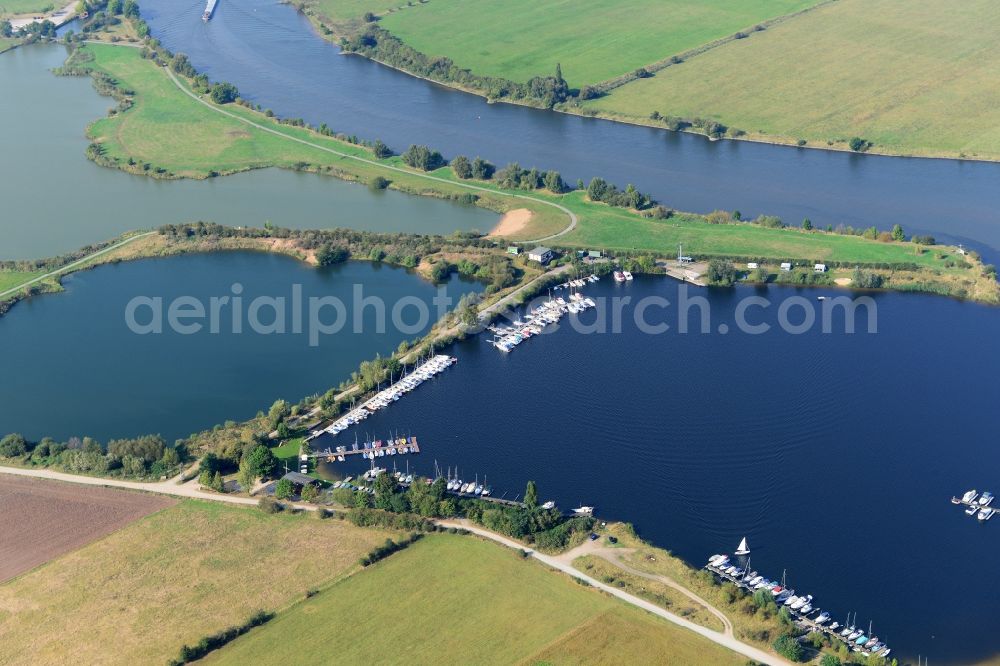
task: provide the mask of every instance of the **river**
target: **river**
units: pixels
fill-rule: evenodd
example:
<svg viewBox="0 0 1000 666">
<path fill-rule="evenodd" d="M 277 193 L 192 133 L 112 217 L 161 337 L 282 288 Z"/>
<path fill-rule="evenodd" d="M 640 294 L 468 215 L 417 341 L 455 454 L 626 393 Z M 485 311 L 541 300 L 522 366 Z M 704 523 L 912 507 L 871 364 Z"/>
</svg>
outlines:
<svg viewBox="0 0 1000 666">
<path fill-rule="evenodd" d="M 736 332 L 733 314 L 740 299 L 759 293 L 751 288 L 691 291 L 711 303 L 711 333 L 701 334 L 693 316 L 689 334 L 678 333 L 677 307 L 648 309 L 646 321 L 671 325 L 664 335 L 644 335 L 634 323 L 635 303 L 643 296 L 661 296 L 678 305 L 678 282 L 662 278 L 639 279 L 625 287 L 606 280 L 584 290 L 595 298 L 630 295 L 621 334 L 582 334 L 569 328 L 527 341 L 506 356 L 488 344 L 489 334 L 455 345 L 458 364 L 338 438 L 337 443 L 353 444 L 356 432 L 383 438 L 393 429 L 418 435 L 422 454 L 378 461 L 430 476 L 435 466 L 458 468 L 464 480 L 487 479 L 497 496 L 521 494 L 529 478 L 537 481 L 542 501 L 553 499 L 564 509 L 592 503 L 601 518 L 633 522 L 642 536 L 699 566 L 713 553 L 734 551 L 741 537 L 748 536 L 753 568 L 775 580 L 787 569 L 789 585 L 842 622 L 852 610 L 902 657 L 929 656 L 934 663 L 966 664 L 995 655 L 998 646 L 982 623 L 1000 613 L 997 570 L 987 555 L 1000 549 L 1000 524 L 980 524 L 948 500 L 970 488 L 998 490 L 996 439 L 1000 418 L 993 404 L 1000 361 L 991 350 L 1000 332 L 1000 321 L 989 307 L 942 298 L 895 294 L 877 295 L 877 334 L 868 334 L 862 316 L 854 334 L 822 334 L 819 323 L 801 336 L 779 331 L 776 321 L 782 301 L 801 297 L 818 308 L 817 295 L 836 296 L 844 292 L 774 288 L 764 293 L 773 305 L 748 315 L 752 323 L 770 323 L 773 330 L 760 336 Z M 366 460 L 333 468 L 357 475 Z M 832 317 L 833 331 L 843 330 L 840 317 Z M 717 333 L 720 323 L 729 325 L 729 334 Z"/>
<path fill-rule="evenodd" d="M 768 212 L 796 225 L 807 217 L 817 224 L 890 227 L 899 222 L 910 233 L 924 233 L 979 249 L 989 262 L 1000 263 L 1000 164 L 871 156 L 733 141 L 713 142 L 699 136 L 626 125 L 505 104 L 487 104 L 483 99 L 426 82 L 356 56 L 342 57 L 337 47 L 323 40 L 294 8 L 274 0 L 224 0 L 209 23 L 201 22 L 201 0 L 143 0 L 141 9 L 154 35 L 170 50 L 187 54 L 195 66 L 213 79 L 235 82 L 243 96 L 286 117 L 301 117 L 315 125 L 325 122 L 337 131 L 384 141 L 399 152 L 412 143 L 426 143 L 449 156 L 478 154 L 501 165 L 509 161 L 560 170 L 569 183 L 599 175 L 622 185 L 629 181 L 674 208 L 702 212 L 739 209 L 745 216 Z"/>
<path fill-rule="evenodd" d="M 366 186 L 318 175 L 279 169 L 258 170 L 215 179 L 163 181 L 96 166 L 86 158 L 85 126 L 104 115 L 112 102 L 96 93 L 88 77 L 56 77 L 46 72 L 63 64 L 67 49 L 52 44 L 21 47 L 0 55 L 0 119 L 0 199 L 4 208 L 0 220 L 0 259 L 38 258 L 52 256 L 138 228 L 150 228 L 169 223 L 202 220 L 237 226 L 260 226 L 267 222 L 291 228 L 323 228 L 344 227 L 391 232 L 450 233 L 458 229 L 487 231 L 495 225 L 499 216 L 485 209 L 391 191 L 371 192 Z"/>
<path fill-rule="evenodd" d="M 232 252 L 207 255 L 189 255 L 109 265 L 71 275 L 64 280 L 65 292 L 23 300 L 0 320 L 0 347 L 12 352 L 5 355 L 5 375 L 12 380 L 0 385 L 0 433 L 21 432 L 32 439 L 50 435 L 64 442 L 67 437 L 89 435 L 106 442 L 109 438 L 159 432 L 170 441 L 229 420 L 246 420 L 281 397 L 291 402 L 338 385 L 363 361 L 393 352 L 401 341 L 422 336 L 430 324 L 402 333 L 388 316 L 384 333 L 374 328 L 377 312 L 368 307 L 356 318 L 353 307 L 355 285 L 363 285 L 363 297 L 375 297 L 392 306 L 404 297 L 429 304 L 437 292 L 434 285 L 403 269 L 356 261 L 318 270 L 287 256 L 250 252 Z M 126 305 L 136 296 L 162 297 L 165 310 L 176 297 L 191 296 L 206 304 L 211 297 L 233 296 L 232 284 L 240 283 L 246 311 L 242 333 L 235 333 L 225 309 L 217 334 L 206 326 L 196 334 L 173 332 L 165 325 L 163 334 L 134 334 L 125 323 Z M 337 334 L 319 336 L 317 346 L 310 346 L 307 324 L 301 334 L 292 334 L 292 287 L 301 284 L 303 304 L 312 296 L 341 298 L 347 308 L 348 324 Z M 249 327 L 249 304 L 257 296 L 285 297 L 288 334 L 255 334 Z M 464 292 L 481 290 L 481 285 L 454 279 L 446 285 L 448 294 L 457 300 Z M 134 318 L 141 323 L 151 322 L 151 311 L 140 307 Z M 417 326 L 416 312 L 406 312 L 402 324 Z M 274 319 L 267 308 L 258 317 L 265 323 Z M 332 311 L 323 310 L 321 321 L 333 321 Z M 355 332 L 354 321 L 364 322 L 361 332 Z"/>
</svg>

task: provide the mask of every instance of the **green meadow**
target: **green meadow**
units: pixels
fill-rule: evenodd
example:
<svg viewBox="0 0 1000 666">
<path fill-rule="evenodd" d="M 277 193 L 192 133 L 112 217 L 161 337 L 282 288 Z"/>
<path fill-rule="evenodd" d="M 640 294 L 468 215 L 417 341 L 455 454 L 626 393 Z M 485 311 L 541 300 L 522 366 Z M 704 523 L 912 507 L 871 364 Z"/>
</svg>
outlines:
<svg viewBox="0 0 1000 666">
<path fill-rule="evenodd" d="M 987 0 L 968 0 L 959 7 L 946 3 L 917 3 L 904 0 L 839 0 L 740 40 L 735 40 L 659 72 L 654 77 L 631 82 L 585 105 L 608 116 L 647 122 L 651 112 L 687 118 L 709 118 L 744 131 L 752 137 L 789 142 L 804 140 L 810 145 L 844 147 L 850 138 L 857 135 L 873 143 L 873 150 L 896 154 L 966 156 L 1000 159 L 1000 89 L 995 84 L 1000 65 L 1000 22 L 987 18 L 995 15 L 996 4 Z"/>
<path fill-rule="evenodd" d="M 974 281 L 980 276 L 952 248 L 936 247 L 928 251 L 911 243 L 880 242 L 852 236 L 793 229 L 774 229 L 748 224 L 709 224 L 703 216 L 681 213 L 663 220 L 642 217 L 634 212 L 589 201 L 580 190 L 559 196 L 541 191 L 504 191 L 491 182 L 459 181 L 448 166 L 426 174 L 405 167 L 398 156 L 376 161 L 368 149 L 321 135 L 309 129 L 287 126 L 236 103 L 224 106 L 226 116 L 186 95 L 162 68 L 141 57 L 135 49 L 109 45 L 90 45 L 85 48 L 95 56 L 91 65 L 110 74 L 134 93 L 134 105 L 127 111 L 94 122 L 88 134 L 102 146 L 106 158 L 115 160 L 114 165 L 136 171 L 144 161 L 176 175 L 198 177 L 267 166 L 306 168 L 367 183 L 379 175 L 390 180 L 393 186 L 405 192 L 450 197 L 474 192 L 482 204 L 499 212 L 524 207 L 534 212 L 530 223 L 511 240 L 538 238 L 567 228 L 568 215 L 547 203 L 565 206 L 579 218 L 576 229 L 549 242 L 559 245 L 647 253 L 665 257 L 675 256 L 679 242 L 694 256 L 750 256 L 766 260 L 804 259 L 831 262 L 916 264 L 936 273 L 937 278 L 962 273 Z M 241 119 L 256 123 L 259 127 L 247 125 Z"/>
<path fill-rule="evenodd" d="M 580 663 L 743 664 L 746 660 L 695 634 L 580 585 L 532 560 L 524 559 L 515 551 L 468 536 L 431 535 L 391 557 L 306 599 L 204 659 L 207 664 L 277 663 L 285 660 L 292 645 L 297 663 L 382 663 L 443 664 Z"/>
<path fill-rule="evenodd" d="M 417 50 L 429 55 L 450 57 L 456 64 L 477 74 L 495 76 L 522 82 L 539 75 L 552 75 L 559 62 L 564 76 L 571 86 L 597 83 L 734 33 L 762 21 L 794 12 L 814 4 L 818 0 L 623 0 L 613 3 L 592 1 L 552 0 L 543 3 L 533 0 L 434 0 L 383 17 L 379 24 Z M 339 0 L 318 0 L 318 4 L 336 4 Z"/>
</svg>

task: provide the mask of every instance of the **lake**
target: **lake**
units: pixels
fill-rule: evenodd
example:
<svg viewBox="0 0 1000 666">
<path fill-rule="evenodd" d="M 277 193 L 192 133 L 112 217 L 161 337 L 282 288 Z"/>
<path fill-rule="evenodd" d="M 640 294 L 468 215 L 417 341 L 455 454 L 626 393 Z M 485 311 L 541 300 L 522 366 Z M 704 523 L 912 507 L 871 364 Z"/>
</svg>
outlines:
<svg viewBox="0 0 1000 666">
<path fill-rule="evenodd" d="M 817 224 L 890 227 L 899 222 L 909 233 L 927 233 L 981 250 L 989 262 L 1000 263 L 1000 164 L 870 156 L 732 141 L 713 142 L 699 136 L 633 126 L 504 104 L 487 104 L 484 99 L 420 80 L 356 56 L 341 56 L 338 48 L 322 39 L 292 6 L 273 0 L 230 0 L 220 3 L 211 22 L 200 21 L 204 3 L 146 0 L 140 6 L 152 32 L 170 50 L 187 54 L 194 66 L 214 79 L 235 82 L 243 96 L 285 117 L 300 117 L 315 125 L 325 122 L 334 130 L 367 138 L 380 138 L 399 152 L 412 143 L 428 144 L 447 156 L 480 155 L 501 165 L 510 161 L 560 170 L 568 182 L 600 176 L 622 185 L 630 182 L 676 209 L 702 212 L 739 209 L 744 215 L 776 214 L 795 226 L 807 217 Z"/>
<path fill-rule="evenodd" d="M 319 270 L 286 256 L 249 252 L 202 254 L 111 264 L 65 278 L 65 292 L 23 300 L 0 319 L 0 346 L 5 349 L 5 380 L 0 388 L 0 432 L 21 432 L 30 438 L 92 435 L 100 440 L 158 432 L 170 441 L 225 421 L 248 419 L 280 397 L 293 402 L 338 385 L 363 361 L 393 352 L 401 341 L 420 337 L 434 321 L 420 327 L 415 312 L 405 312 L 401 323 L 415 330 L 400 331 L 388 315 L 384 332 L 377 332 L 377 309 L 366 307 L 358 318 L 353 308 L 355 285 L 363 285 L 363 296 L 380 299 L 391 306 L 404 298 L 430 304 L 438 291 L 434 285 L 403 269 L 355 261 Z M 217 334 L 206 325 L 199 334 L 174 332 L 135 334 L 126 323 L 126 305 L 137 295 L 163 298 L 163 311 L 175 297 L 191 296 L 206 304 L 211 297 L 233 296 L 232 284 L 240 283 L 246 314 L 241 334 L 236 332 L 224 310 Z M 346 304 L 349 322 L 340 333 L 318 336 L 317 346 L 310 346 L 308 324 L 299 335 L 287 324 L 287 334 L 256 334 L 249 327 L 249 303 L 258 296 L 285 297 L 287 319 L 292 318 L 291 288 L 301 284 L 303 304 L 311 297 L 336 297 Z M 457 301 L 465 292 L 481 290 L 479 284 L 452 279 L 445 291 Z M 152 322 L 152 311 L 141 307 L 133 317 L 139 323 Z M 275 318 L 264 308 L 257 318 L 265 324 Z M 334 322 L 332 311 L 320 311 L 322 322 Z M 356 334 L 354 321 L 364 322 Z"/>
<path fill-rule="evenodd" d="M 104 115 L 112 103 L 94 90 L 89 77 L 55 77 L 47 71 L 63 65 L 67 49 L 52 44 L 21 47 L 0 56 L 0 132 L 0 196 L 4 209 L 0 222 L 0 260 L 54 256 L 138 228 L 152 228 L 163 224 L 202 220 L 237 226 L 261 226 L 266 222 L 290 228 L 322 228 L 345 227 L 387 232 L 450 233 L 459 229 L 489 231 L 500 217 L 485 209 L 391 191 L 371 192 L 366 186 L 319 175 L 276 169 L 258 170 L 215 179 L 163 181 L 96 166 L 86 158 L 85 126 Z"/>
<path fill-rule="evenodd" d="M 752 548 L 752 568 L 776 580 L 787 569 L 789 585 L 843 622 L 849 610 L 892 646 L 897 656 L 929 656 L 934 663 L 966 664 L 995 655 L 998 646 L 981 622 L 1000 613 L 999 573 L 986 555 L 1000 549 L 1000 524 L 976 522 L 948 500 L 970 488 L 998 490 L 1000 454 L 994 444 L 1000 421 L 994 402 L 1000 360 L 992 349 L 1000 333 L 1000 320 L 992 308 L 943 298 L 894 294 L 876 295 L 878 334 L 868 334 L 862 316 L 853 334 L 823 334 L 819 325 L 799 336 L 777 330 L 778 310 L 789 298 L 820 307 L 816 295 L 836 296 L 846 292 L 781 288 L 690 291 L 708 298 L 712 320 L 709 333 L 678 333 L 676 309 L 649 308 L 646 321 L 672 325 L 664 335 L 643 334 L 633 320 L 637 299 L 657 295 L 679 304 L 678 283 L 664 278 L 639 278 L 624 288 L 606 279 L 584 291 L 594 297 L 631 296 L 620 334 L 581 334 L 569 328 L 526 341 L 507 355 L 488 344 L 489 334 L 453 346 L 458 364 L 338 438 L 337 443 L 353 444 L 355 432 L 384 439 L 392 429 L 417 435 L 423 453 L 378 461 L 430 475 L 435 466 L 458 468 L 463 479 L 487 478 L 496 496 L 516 497 L 530 478 L 538 482 L 541 502 L 552 498 L 565 510 L 584 504 L 596 505 L 599 518 L 632 521 L 642 536 L 699 566 L 713 553 L 732 552 L 744 535 Z M 741 298 L 763 293 L 773 304 L 747 315 L 753 323 L 771 323 L 772 331 L 757 336 L 736 332 L 734 313 Z M 334 466 L 341 473 L 359 473 L 367 460 Z M 833 331 L 843 330 L 839 317 L 832 318 Z M 730 333 L 716 332 L 724 322 Z"/>
</svg>

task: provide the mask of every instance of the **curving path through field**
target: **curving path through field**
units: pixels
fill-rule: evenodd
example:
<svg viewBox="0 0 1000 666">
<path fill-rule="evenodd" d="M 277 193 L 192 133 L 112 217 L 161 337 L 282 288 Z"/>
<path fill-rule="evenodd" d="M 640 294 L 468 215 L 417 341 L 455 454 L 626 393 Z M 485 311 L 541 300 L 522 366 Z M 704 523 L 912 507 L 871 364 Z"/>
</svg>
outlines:
<svg viewBox="0 0 1000 666">
<path fill-rule="evenodd" d="M 376 160 L 361 157 L 290 135 L 228 111 L 207 101 L 187 88 L 167 65 L 164 70 L 174 83 L 183 93 L 208 109 L 264 132 L 341 157 L 387 170 L 474 191 L 479 191 L 501 196 L 530 201 L 553 207 L 566 214 L 570 221 L 569 225 L 559 232 L 540 238 L 522 242 L 538 242 L 553 239 L 568 233 L 576 228 L 578 221 L 576 214 L 561 204 L 525 195 L 508 193 L 480 186 L 459 182 L 382 163 Z"/>
</svg>

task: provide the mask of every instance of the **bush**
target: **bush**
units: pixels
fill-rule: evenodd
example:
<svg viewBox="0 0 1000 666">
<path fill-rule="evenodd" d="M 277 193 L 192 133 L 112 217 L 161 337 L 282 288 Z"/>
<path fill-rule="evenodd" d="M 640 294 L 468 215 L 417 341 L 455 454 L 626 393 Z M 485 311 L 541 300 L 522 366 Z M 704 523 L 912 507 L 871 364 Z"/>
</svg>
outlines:
<svg viewBox="0 0 1000 666">
<path fill-rule="evenodd" d="M 362 566 L 366 567 L 379 561 L 398 551 L 403 549 L 422 538 L 423 534 L 415 533 L 397 543 L 391 539 L 386 539 L 383 545 L 375 548 L 366 555 L 360 558 L 359 562 Z"/>
<path fill-rule="evenodd" d="M 266 497 L 262 497 L 259 501 L 258 505 L 261 510 L 268 514 L 275 514 L 281 512 L 284 507 L 278 502 L 272 498 Z"/>
<path fill-rule="evenodd" d="M 801 661 L 804 655 L 804 651 L 802 647 L 794 637 L 785 635 L 778 638 L 773 644 L 774 650 L 781 655 L 793 661 Z"/>
<path fill-rule="evenodd" d="M 374 156 L 379 159 L 383 159 L 391 156 L 392 152 L 385 143 L 378 139 L 374 143 L 372 149 Z"/>
<path fill-rule="evenodd" d="M 23 436 L 16 433 L 5 436 L 0 442 L 0 457 L 4 457 L 11 458 L 20 456 L 27 453 L 27 443 Z"/>
<path fill-rule="evenodd" d="M 278 499 L 289 499 L 293 497 L 294 493 L 294 486 L 290 480 L 286 479 L 280 479 L 276 485 L 275 490 L 275 497 Z"/>
<path fill-rule="evenodd" d="M 212 86 L 210 90 L 210 98 L 217 104 L 225 104 L 233 102 L 240 96 L 238 90 L 234 84 L 222 82 Z"/>
<path fill-rule="evenodd" d="M 439 152 L 433 151 L 426 146 L 422 145 L 412 145 L 402 154 L 402 159 L 404 163 L 413 168 L 429 171 L 436 169 L 444 165 L 445 161 Z"/>
<path fill-rule="evenodd" d="M 389 187 L 390 181 L 382 176 L 376 176 L 369 182 L 369 186 L 373 191 L 384 190 Z"/>
<path fill-rule="evenodd" d="M 462 154 L 454 158 L 451 163 L 452 169 L 457 177 L 461 179 L 467 179 L 471 178 L 473 174 L 472 165 L 468 158 Z"/>
<path fill-rule="evenodd" d="M 737 274 L 734 266 L 731 261 L 723 259 L 712 259 L 709 264 L 708 271 L 708 275 L 709 279 L 713 284 L 725 286 L 730 286 L 735 283 Z"/>
<path fill-rule="evenodd" d="M 859 152 L 866 151 L 870 144 L 865 139 L 856 136 L 851 138 L 849 142 L 849 146 L 852 151 Z"/>
</svg>

